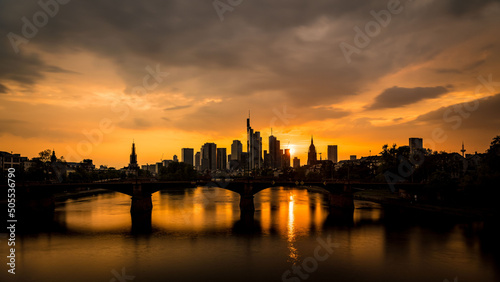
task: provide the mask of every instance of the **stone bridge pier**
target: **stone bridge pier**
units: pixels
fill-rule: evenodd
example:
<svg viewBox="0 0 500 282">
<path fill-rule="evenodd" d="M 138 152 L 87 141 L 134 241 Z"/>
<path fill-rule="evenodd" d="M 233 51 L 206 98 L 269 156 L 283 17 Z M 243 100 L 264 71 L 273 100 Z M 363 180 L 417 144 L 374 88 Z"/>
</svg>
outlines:
<svg viewBox="0 0 500 282">
<path fill-rule="evenodd" d="M 254 202 L 254 198 L 253 187 L 251 183 L 245 183 L 243 189 L 243 190 L 240 194 L 240 213 L 243 214 L 253 214 L 255 210 Z"/>
<path fill-rule="evenodd" d="M 133 187 L 130 212 L 132 221 L 132 231 L 139 233 L 146 233 L 151 231 L 151 217 L 153 205 L 152 204 L 152 194 L 143 191 L 141 183 L 137 183 L 132 185 Z"/>
<path fill-rule="evenodd" d="M 350 184 L 344 184 L 343 191 L 339 193 L 334 193 L 330 192 L 328 195 L 330 210 L 335 209 L 339 209 L 345 211 L 354 211 L 354 204 L 353 195 Z"/>
</svg>

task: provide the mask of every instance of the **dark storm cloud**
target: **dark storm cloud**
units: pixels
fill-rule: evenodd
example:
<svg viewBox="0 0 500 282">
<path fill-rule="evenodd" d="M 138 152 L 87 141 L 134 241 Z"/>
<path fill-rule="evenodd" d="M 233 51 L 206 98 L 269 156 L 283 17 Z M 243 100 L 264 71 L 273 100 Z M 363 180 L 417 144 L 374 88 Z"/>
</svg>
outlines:
<svg viewBox="0 0 500 282">
<path fill-rule="evenodd" d="M 332 1 L 328 0 L 308 1 L 301 0 L 275 1 L 245 1 L 231 12 L 226 12 L 222 23 L 211 1 L 116 1 L 72 1 L 59 7 L 59 12 L 26 44 L 20 46 L 21 53 L 15 54 L 7 40 L 3 40 L 0 59 L 7 64 L 0 64 L 0 83 L 7 79 L 32 84 L 44 77 L 44 72 L 58 70 L 28 51 L 28 47 L 52 53 L 88 52 L 112 61 L 128 89 L 142 84 L 145 67 L 160 64 L 163 71 L 173 74 L 154 91 L 160 92 L 166 88 L 181 87 L 175 84 L 190 80 L 199 82 L 203 90 L 183 90 L 186 97 L 196 99 L 218 97 L 251 96 L 263 91 L 280 92 L 287 104 L 306 109 L 317 106 L 330 105 L 363 92 L 368 84 L 413 64 L 428 62 L 445 50 L 489 28 L 486 19 L 478 18 L 463 29 L 454 15 L 465 15 L 469 12 L 485 9 L 491 1 L 472 1 L 476 4 L 464 4 L 460 1 L 434 1 L 422 6 L 419 1 L 401 1 L 405 12 L 393 16 L 390 24 L 381 31 L 360 54 L 354 54 L 349 65 L 338 46 L 341 41 L 353 44 L 354 26 L 362 27 L 374 18 L 369 12 L 386 9 L 388 1 Z M 40 8 L 36 1 L 24 2 L 4 1 L 0 6 L 0 30 L 5 39 L 8 32 L 21 33 L 21 17 L 31 18 Z M 397 105 L 412 103 L 420 99 L 405 97 Z M 332 113 L 326 112 L 308 117 L 323 119 Z M 456 66 L 439 66 L 444 70 L 454 70 Z M 493 44 L 492 51 L 498 50 L 498 45 Z M 213 104 L 206 107 L 217 107 Z"/>
<path fill-rule="evenodd" d="M 451 13 L 457 16 L 469 15 L 477 13 L 479 11 L 485 7 L 489 4 L 495 2 L 500 3 L 500 1 L 498 0 L 470 0 L 466 1 L 460 0 L 450 0 L 449 3 L 449 8 Z"/>
<path fill-rule="evenodd" d="M 448 91 L 445 87 L 441 86 L 433 87 L 427 87 L 405 88 L 394 86 L 396 87 L 389 88 L 385 90 L 375 98 L 375 102 L 367 108 L 370 110 L 401 107 L 404 106 L 428 99 L 436 98 L 444 94 L 448 93 Z"/>
<path fill-rule="evenodd" d="M 0 93 L 7 93 L 9 89 L 5 85 L 1 84 L 0 85 Z"/>
<path fill-rule="evenodd" d="M 494 130 L 498 130 L 500 127 L 500 116 L 497 111 L 500 107 L 500 93 L 493 96 L 481 99 L 474 100 L 466 103 L 459 103 L 447 107 L 443 107 L 420 116 L 414 121 L 409 123 L 415 125 L 423 123 L 439 126 L 449 129 L 450 128 L 455 130 L 459 129 Z"/>
</svg>

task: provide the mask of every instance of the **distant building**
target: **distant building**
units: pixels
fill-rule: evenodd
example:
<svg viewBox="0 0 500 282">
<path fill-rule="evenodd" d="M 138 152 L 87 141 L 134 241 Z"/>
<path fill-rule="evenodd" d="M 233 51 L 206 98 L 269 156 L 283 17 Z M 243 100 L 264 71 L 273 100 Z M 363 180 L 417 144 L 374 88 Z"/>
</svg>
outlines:
<svg viewBox="0 0 500 282">
<path fill-rule="evenodd" d="M 201 169 L 201 153 L 199 152 L 198 151 L 195 155 L 195 162 L 194 166 L 197 171 L 200 171 Z"/>
<path fill-rule="evenodd" d="M 156 175 L 156 165 L 152 165 L 146 164 L 148 165 L 142 165 L 141 168 L 142 170 L 149 171 L 152 175 Z"/>
<path fill-rule="evenodd" d="M 300 159 L 299 159 L 296 157 L 294 157 L 293 162 L 293 168 L 300 168 Z"/>
<path fill-rule="evenodd" d="M 226 148 L 217 148 L 217 169 L 220 170 L 225 170 L 227 166 L 227 157 Z"/>
<path fill-rule="evenodd" d="M 231 160 L 235 160 L 239 162 L 241 161 L 241 156 L 243 149 L 242 143 L 238 140 L 233 140 L 233 142 L 231 146 L 231 152 L 230 157 L 231 155 Z"/>
<path fill-rule="evenodd" d="M 95 165 L 93 164 L 93 160 L 91 159 L 84 159 L 81 164 L 81 167 L 87 171 L 91 171 L 95 170 Z"/>
<path fill-rule="evenodd" d="M 2 151 L 0 151 L 0 165 L 3 171 L 7 170 L 10 168 L 15 168 L 16 170 L 25 169 L 25 163 L 28 163 L 28 158 L 26 157 L 21 157 L 20 154 L 14 154 Z"/>
<path fill-rule="evenodd" d="M 282 159 L 283 159 L 280 146 L 280 142 L 275 136 L 271 135 L 270 137 L 269 135 L 269 160 L 271 168 L 276 169 L 278 169 L 282 167 Z"/>
<path fill-rule="evenodd" d="M 162 166 L 165 167 L 167 167 L 173 162 L 175 161 L 171 160 L 163 160 L 162 162 Z"/>
<path fill-rule="evenodd" d="M 158 175 L 160 171 L 160 170 L 163 166 L 163 161 L 161 162 L 157 162 L 155 166 L 155 173 Z"/>
<path fill-rule="evenodd" d="M 328 145 L 327 154 L 328 154 L 327 159 L 333 162 L 334 164 L 338 162 L 338 149 L 337 145 Z"/>
<path fill-rule="evenodd" d="M 182 148 L 181 153 L 181 161 L 192 166 L 194 165 L 193 159 L 194 155 L 194 149 L 190 148 Z"/>
<path fill-rule="evenodd" d="M 176 162 L 178 162 L 178 158 L 177 155 L 174 155 L 173 157 L 173 161 Z"/>
<path fill-rule="evenodd" d="M 350 155 L 350 161 L 356 161 L 357 159 L 357 155 Z"/>
<path fill-rule="evenodd" d="M 285 149 L 282 157 L 283 161 L 282 162 L 282 167 L 285 168 L 289 168 L 290 166 L 290 157 L 291 159 L 290 153 L 290 149 Z"/>
<path fill-rule="evenodd" d="M 255 131 L 251 128 L 250 123 L 250 116 L 247 120 L 247 142 L 248 164 L 248 168 L 252 170 L 253 169 L 258 169 L 262 167 L 262 139 L 259 131 Z"/>
<path fill-rule="evenodd" d="M 137 156 L 135 149 L 135 144 L 133 141 L 132 147 L 132 151 L 130 155 L 130 160 L 128 168 L 132 170 L 133 169 L 138 169 Z"/>
<path fill-rule="evenodd" d="M 416 150 L 420 150 L 423 149 L 423 139 L 421 138 L 409 138 L 409 142 L 410 152 L 412 155 Z"/>
<path fill-rule="evenodd" d="M 217 147 L 215 143 L 205 143 L 201 148 L 201 169 L 202 171 L 209 170 L 216 170 L 217 166 L 216 151 Z"/>
<path fill-rule="evenodd" d="M 240 169 L 244 170 L 248 170 L 249 168 L 249 159 L 248 161 L 249 156 L 248 152 L 242 152 L 241 158 L 241 162 L 239 166 Z"/>
<path fill-rule="evenodd" d="M 315 147 L 313 143 L 313 137 L 311 137 L 311 143 L 309 147 L 308 156 L 307 165 L 309 165 L 311 166 L 316 164 L 317 162 L 317 155 Z"/>
</svg>

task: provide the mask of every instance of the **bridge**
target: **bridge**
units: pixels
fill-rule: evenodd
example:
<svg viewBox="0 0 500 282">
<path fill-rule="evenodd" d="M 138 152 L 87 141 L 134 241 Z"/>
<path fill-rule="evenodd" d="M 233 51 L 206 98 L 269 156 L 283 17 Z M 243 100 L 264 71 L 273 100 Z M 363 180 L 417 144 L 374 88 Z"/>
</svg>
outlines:
<svg viewBox="0 0 500 282">
<path fill-rule="evenodd" d="M 63 193 L 69 190 L 95 188 L 101 188 L 126 194 L 131 196 L 131 206 L 132 226 L 138 229 L 150 227 L 151 223 L 151 215 L 153 207 L 152 200 L 152 193 L 162 190 L 185 188 L 194 188 L 202 186 L 220 188 L 232 191 L 240 195 L 240 212 L 242 217 L 252 218 L 255 210 L 254 201 L 254 195 L 263 190 L 273 187 L 291 187 L 310 188 L 328 195 L 328 203 L 332 212 L 352 215 L 354 208 L 353 193 L 358 189 L 378 186 L 387 187 L 387 183 L 368 183 L 333 181 L 286 181 L 255 179 L 247 179 L 208 181 L 154 181 L 147 179 L 141 179 L 125 181 L 107 182 L 39 184 L 35 185 L 20 185 L 16 188 L 19 210 L 29 213 L 37 213 L 55 210 L 55 203 L 54 194 Z M 409 184 L 396 184 L 400 186 Z"/>
</svg>

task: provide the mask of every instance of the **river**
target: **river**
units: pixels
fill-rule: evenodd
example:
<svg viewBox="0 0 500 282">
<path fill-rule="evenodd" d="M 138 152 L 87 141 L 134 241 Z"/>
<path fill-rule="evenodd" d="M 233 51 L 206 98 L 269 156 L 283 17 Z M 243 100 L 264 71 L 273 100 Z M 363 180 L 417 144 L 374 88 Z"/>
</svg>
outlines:
<svg viewBox="0 0 500 282">
<path fill-rule="evenodd" d="M 8 274 L 6 266 L 0 277 L 0 281 L 296 281 L 500 281 L 498 237 L 490 235 L 491 226 L 483 222 L 465 222 L 439 216 L 426 216 L 385 209 L 378 204 L 364 201 L 355 201 L 356 208 L 352 217 L 330 212 L 324 195 L 302 189 L 280 187 L 264 190 L 255 195 L 254 201 L 256 210 L 253 217 L 240 217 L 239 194 L 219 188 L 199 187 L 158 192 L 152 195 L 153 209 L 150 226 L 147 221 L 144 230 L 131 230 L 130 196 L 114 192 L 81 197 L 58 202 L 53 217 L 43 222 L 31 222 L 27 231 L 16 235 L 16 275 Z M 8 253 L 4 233 L 1 246 L 2 254 Z"/>
</svg>

